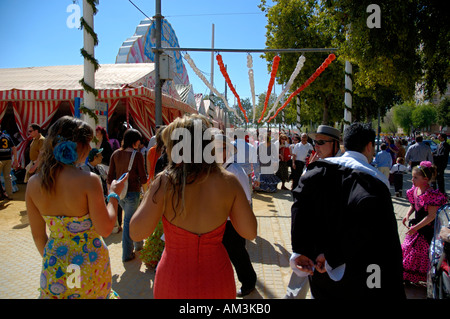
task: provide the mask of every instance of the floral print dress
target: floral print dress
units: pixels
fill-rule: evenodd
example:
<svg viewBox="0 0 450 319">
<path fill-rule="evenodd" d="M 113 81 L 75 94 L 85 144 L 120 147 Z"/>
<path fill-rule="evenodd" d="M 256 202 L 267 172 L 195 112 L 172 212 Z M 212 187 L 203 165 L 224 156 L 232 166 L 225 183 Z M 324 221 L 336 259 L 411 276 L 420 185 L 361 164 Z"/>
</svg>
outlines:
<svg viewBox="0 0 450 319">
<path fill-rule="evenodd" d="M 430 265 L 429 256 L 429 246 L 434 233 L 434 221 L 420 229 L 415 233 L 411 235 L 406 235 L 402 245 L 404 274 L 403 275 L 404 280 L 416 283 L 427 281 L 427 273 Z M 417 195 L 418 188 L 414 186 L 407 191 L 407 197 L 409 201 L 415 209 L 415 218 L 410 221 L 410 226 L 416 225 L 428 215 L 428 206 L 440 206 L 446 203 L 447 201 L 446 197 L 440 192 L 430 187 L 423 194 Z"/>
<path fill-rule="evenodd" d="M 40 282 L 40 298 L 64 299 L 87 298 L 91 299 L 102 298 L 118 298 L 118 296 L 111 288 L 112 276 L 108 249 L 100 235 L 98 235 L 88 214 L 81 217 L 55 216 L 43 216 L 51 233 L 45 247 Z"/>
</svg>

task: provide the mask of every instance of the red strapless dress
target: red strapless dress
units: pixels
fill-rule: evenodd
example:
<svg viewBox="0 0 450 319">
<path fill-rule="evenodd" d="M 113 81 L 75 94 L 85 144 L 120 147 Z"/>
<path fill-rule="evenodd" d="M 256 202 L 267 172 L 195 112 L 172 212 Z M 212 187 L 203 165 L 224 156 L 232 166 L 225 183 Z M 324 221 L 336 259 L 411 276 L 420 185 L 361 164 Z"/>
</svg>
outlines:
<svg viewBox="0 0 450 319">
<path fill-rule="evenodd" d="M 155 299 L 236 299 L 236 290 L 233 269 L 226 250 L 222 243 L 226 223 L 207 233 L 199 235 L 180 228 L 172 224 L 164 216 L 162 217 L 165 237 L 165 248 L 156 272 L 153 295 Z"/>
</svg>

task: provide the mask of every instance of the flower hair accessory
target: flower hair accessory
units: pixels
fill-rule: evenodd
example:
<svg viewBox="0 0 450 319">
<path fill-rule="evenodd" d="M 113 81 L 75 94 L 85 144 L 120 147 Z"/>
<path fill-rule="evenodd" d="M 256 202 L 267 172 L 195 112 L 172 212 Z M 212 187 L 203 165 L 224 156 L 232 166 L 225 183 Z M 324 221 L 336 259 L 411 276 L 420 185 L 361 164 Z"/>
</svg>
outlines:
<svg viewBox="0 0 450 319">
<path fill-rule="evenodd" d="M 430 168 L 432 167 L 432 163 L 429 161 L 421 161 L 419 165 L 422 167 Z"/>
<path fill-rule="evenodd" d="M 77 145 L 75 142 L 71 141 L 62 141 L 57 144 L 54 149 L 53 152 L 54 155 L 56 160 L 64 164 L 72 165 L 76 162 L 78 158 L 78 154 L 76 150 Z"/>
</svg>

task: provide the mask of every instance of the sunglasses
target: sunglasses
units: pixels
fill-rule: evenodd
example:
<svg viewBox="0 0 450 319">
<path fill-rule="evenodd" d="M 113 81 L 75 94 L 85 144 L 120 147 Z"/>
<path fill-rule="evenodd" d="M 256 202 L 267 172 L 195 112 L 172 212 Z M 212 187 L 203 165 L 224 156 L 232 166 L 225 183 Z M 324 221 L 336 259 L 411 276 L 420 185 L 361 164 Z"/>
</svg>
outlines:
<svg viewBox="0 0 450 319">
<path fill-rule="evenodd" d="M 321 146 L 328 142 L 330 143 L 335 141 L 331 140 L 313 140 L 314 145 L 319 145 Z"/>
</svg>

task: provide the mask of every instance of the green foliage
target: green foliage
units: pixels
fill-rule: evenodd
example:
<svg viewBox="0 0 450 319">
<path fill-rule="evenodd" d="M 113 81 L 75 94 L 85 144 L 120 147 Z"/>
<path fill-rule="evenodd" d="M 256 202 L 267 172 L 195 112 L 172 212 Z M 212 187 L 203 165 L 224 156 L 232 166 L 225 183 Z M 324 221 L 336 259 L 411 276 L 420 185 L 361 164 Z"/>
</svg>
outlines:
<svg viewBox="0 0 450 319">
<path fill-rule="evenodd" d="M 441 101 L 437 106 L 437 123 L 442 126 L 450 126 L 450 99 L 447 97 Z"/>
<path fill-rule="evenodd" d="M 412 100 L 408 102 L 404 102 L 403 104 L 397 105 L 392 108 L 394 121 L 397 125 L 401 127 L 405 133 L 409 135 L 411 133 L 412 123 L 412 114 L 414 110 L 415 106 L 415 104 Z"/>
<path fill-rule="evenodd" d="M 412 123 L 414 127 L 419 128 L 425 128 L 431 126 L 436 121 L 436 117 L 437 113 L 435 108 L 433 105 L 426 103 L 428 104 L 420 104 L 416 106 L 412 113 Z"/>
<path fill-rule="evenodd" d="M 336 54 L 338 58 L 310 87 L 300 94 L 302 102 L 302 119 L 307 120 L 327 122 L 341 121 L 344 113 L 344 64 L 346 60 L 352 63 L 353 100 L 352 111 L 353 120 L 371 120 L 379 111 L 383 117 L 391 106 L 414 98 L 415 84 L 424 82 L 425 98 L 429 98 L 438 90 L 443 94 L 450 79 L 450 28 L 446 1 L 432 0 L 410 0 L 406 1 L 388 0 L 379 2 L 381 28 L 368 28 L 367 19 L 373 12 L 367 12 L 368 5 L 373 4 L 373 0 L 273 0 L 273 6 L 269 6 L 265 0 L 261 0 L 260 9 L 265 12 L 268 20 L 266 47 L 271 48 L 303 48 L 314 47 L 318 48 L 333 47 L 338 48 Z M 277 79 L 278 83 L 287 83 L 300 54 L 287 53 L 282 55 Z M 306 79 L 323 60 L 324 56 L 318 53 L 307 54 L 304 68 L 295 83 L 293 91 Z M 262 56 L 268 61 L 268 71 L 274 54 L 268 53 Z M 417 111 L 416 120 L 422 122 L 419 118 L 429 117 Z M 322 113 L 322 119 L 317 113 Z M 294 99 L 291 105 L 295 105 Z"/>
<path fill-rule="evenodd" d="M 164 241 L 160 239 L 163 234 L 163 228 L 162 221 L 160 220 L 152 235 L 148 238 L 145 241 L 143 248 L 140 252 L 139 258 L 148 266 L 151 267 L 156 267 L 162 255 L 165 245 Z"/>
<path fill-rule="evenodd" d="M 321 47 L 333 47 L 338 38 L 344 38 L 340 28 L 326 9 L 315 1 L 299 0 L 277 0 L 275 5 L 268 8 L 263 0 L 259 8 L 266 12 L 268 20 L 266 38 L 266 47 L 271 48 L 298 48 Z M 318 109 L 321 114 L 320 121 L 325 124 L 330 124 L 342 120 L 343 114 L 344 78 L 342 61 L 334 61 L 313 83 L 298 95 L 302 101 L 301 106 L 308 108 L 303 111 L 306 115 L 314 116 Z M 304 66 L 291 87 L 293 92 L 311 76 L 327 57 L 330 52 L 322 53 L 304 53 L 306 60 Z M 278 84 L 287 83 L 294 70 L 301 53 L 280 53 L 280 63 L 278 68 L 277 79 Z M 268 69 L 270 72 L 274 53 L 270 52 L 262 55 L 268 62 Z M 296 102 L 293 98 L 289 106 L 289 114 L 296 114 Z"/>
</svg>

